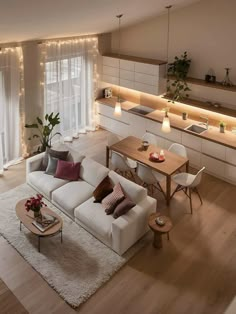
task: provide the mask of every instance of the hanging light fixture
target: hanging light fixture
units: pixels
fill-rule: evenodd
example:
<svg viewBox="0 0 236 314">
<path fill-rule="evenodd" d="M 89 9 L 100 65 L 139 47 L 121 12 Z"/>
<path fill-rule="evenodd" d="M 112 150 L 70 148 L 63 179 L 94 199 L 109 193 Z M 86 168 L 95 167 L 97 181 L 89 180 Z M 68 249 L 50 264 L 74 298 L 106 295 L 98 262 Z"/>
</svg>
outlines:
<svg viewBox="0 0 236 314">
<path fill-rule="evenodd" d="M 121 27 L 121 19 L 123 15 L 124 14 L 120 14 L 115 17 L 117 17 L 119 22 L 118 21 L 119 29 L 119 41 L 118 48 L 119 64 L 119 68 L 118 85 L 118 94 L 116 103 L 114 112 L 114 116 L 120 116 L 122 115 L 121 106 L 120 89 L 120 49 L 121 33 L 120 31 Z"/>
<path fill-rule="evenodd" d="M 168 71 L 169 53 L 169 46 L 170 22 L 170 10 L 172 6 L 170 5 L 168 6 L 166 6 L 166 8 L 168 11 L 168 17 L 167 34 L 167 45 L 166 54 L 167 52 L 166 59 L 167 63 L 166 70 L 166 78 L 168 78 Z M 165 115 L 163 119 L 161 131 L 165 133 L 170 133 L 171 131 L 170 125 L 170 121 L 168 115 L 168 110 L 166 107 L 165 111 Z"/>
</svg>

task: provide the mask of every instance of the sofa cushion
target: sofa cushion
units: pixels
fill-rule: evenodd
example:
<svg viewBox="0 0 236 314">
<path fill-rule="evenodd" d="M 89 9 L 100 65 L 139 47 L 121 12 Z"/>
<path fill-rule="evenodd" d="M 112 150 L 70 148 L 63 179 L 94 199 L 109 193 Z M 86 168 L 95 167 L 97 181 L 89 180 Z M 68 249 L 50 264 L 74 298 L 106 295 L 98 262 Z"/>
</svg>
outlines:
<svg viewBox="0 0 236 314">
<path fill-rule="evenodd" d="M 60 151 L 54 150 L 48 147 L 47 147 L 45 152 L 44 157 L 42 161 L 41 170 L 46 170 L 48 165 L 49 159 L 49 154 L 52 157 L 63 160 L 66 160 L 69 152 L 68 150 L 66 151 Z"/>
<path fill-rule="evenodd" d="M 52 148 L 58 151 L 69 151 L 68 155 L 66 160 L 68 161 L 77 162 L 82 162 L 82 161 L 85 157 L 84 155 L 80 154 L 77 150 L 72 148 L 65 144 L 61 143 L 55 143 Z"/>
<path fill-rule="evenodd" d="M 116 219 L 121 216 L 125 214 L 136 205 L 136 204 L 127 197 L 125 197 L 115 208 L 115 210 L 113 212 L 113 217 Z"/>
<path fill-rule="evenodd" d="M 84 180 L 95 187 L 97 187 L 100 182 L 106 177 L 109 171 L 109 169 L 100 164 L 89 158 L 84 158 L 82 161 L 81 165 L 80 174 L 80 178 Z"/>
<path fill-rule="evenodd" d="M 126 195 L 136 204 L 142 200 L 147 197 L 147 190 L 139 185 L 121 176 L 115 172 L 114 171 L 110 171 L 109 174 L 109 176 L 111 180 L 114 185 L 120 182 L 121 185 Z"/>
<path fill-rule="evenodd" d="M 78 162 L 76 163 L 68 161 L 58 160 L 55 176 L 57 178 L 59 178 L 71 181 L 78 181 L 80 172 L 80 166 L 82 164 Z"/>
<path fill-rule="evenodd" d="M 47 167 L 45 171 L 45 174 L 52 175 L 54 176 L 56 172 L 57 166 L 59 159 L 51 156 L 52 155 L 48 155 L 48 163 Z"/>
<path fill-rule="evenodd" d="M 49 199 L 51 199 L 51 195 L 52 191 L 53 191 L 69 182 L 66 180 L 59 179 L 52 176 L 44 173 L 44 171 L 35 171 L 30 173 L 29 173 L 27 182 L 33 186 L 41 193 L 47 197 Z"/>
<path fill-rule="evenodd" d="M 109 194 L 113 191 L 113 186 L 109 177 L 107 175 L 98 185 L 94 191 L 93 193 L 94 199 L 95 197 L 94 203 L 98 202 L 99 203 Z"/>
<path fill-rule="evenodd" d="M 69 214 L 69 216 L 73 217 L 74 219 L 74 211 L 75 207 L 76 207 L 87 200 L 91 197 L 94 189 L 94 187 L 87 183 L 87 182 L 79 180 L 80 181 L 76 181 L 70 182 L 59 188 L 52 193 L 52 199 L 53 203 L 57 205 L 58 204 L 60 208 L 64 208 L 62 209 Z"/>
<path fill-rule="evenodd" d="M 104 208 L 107 215 L 108 213 L 108 215 L 113 213 L 116 207 L 125 197 L 121 186 L 120 183 L 119 183 L 114 186 L 113 192 L 106 196 L 102 201 L 102 205 Z"/>
<path fill-rule="evenodd" d="M 108 244 L 109 243 L 111 243 L 112 231 L 112 223 L 115 219 L 110 215 L 106 215 L 106 214 L 103 207 L 100 203 L 93 203 L 93 198 L 91 198 L 79 206 L 75 208 L 75 213 L 74 211 L 75 217 L 77 222 L 81 222 L 84 227 L 88 226 L 88 231 L 89 231 L 96 236 L 101 240 Z"/>
</svg>

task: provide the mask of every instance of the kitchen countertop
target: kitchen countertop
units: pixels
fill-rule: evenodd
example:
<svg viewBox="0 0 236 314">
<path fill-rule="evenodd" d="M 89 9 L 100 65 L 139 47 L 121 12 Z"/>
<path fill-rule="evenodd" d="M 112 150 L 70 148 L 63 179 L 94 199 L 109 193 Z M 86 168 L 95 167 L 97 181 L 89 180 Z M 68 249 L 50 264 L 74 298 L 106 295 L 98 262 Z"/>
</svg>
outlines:
<svg viewBox="0 0 236 314">
<path fill-rule="evenodd" d="M 219 128 L 209 125 L 209 128 L 201 134 L 197 134 L 190 131 L 184 129 L 192 124 L 199 124 L 199 121 L 191 120 L 192 119 L 182 120 L 182 116 L 172 113 L 168 113 L 170 121 L 171 127 L 206 140 L 212 141 L 216 143 L 221 144 L 233 149 L 236 149 L 236 135 L 231 132 L 226 130 L 225 133 L 220 133 Z M 163 118 L 164 114 L 163 111 L 157 109 L 152 112 L 145 115 L 140 114 L 132 112 L 129 113 L 138 115 L 148 119 L 162 123 Z M 106 98 L 97 99 L 97 102 L 111 107 L 115 107 L 116 97 Z M 127 101 L 123 101 L 121 104 L 122 110 L 126 111 L 139 105 L 139 104 Z"/>
</svg>

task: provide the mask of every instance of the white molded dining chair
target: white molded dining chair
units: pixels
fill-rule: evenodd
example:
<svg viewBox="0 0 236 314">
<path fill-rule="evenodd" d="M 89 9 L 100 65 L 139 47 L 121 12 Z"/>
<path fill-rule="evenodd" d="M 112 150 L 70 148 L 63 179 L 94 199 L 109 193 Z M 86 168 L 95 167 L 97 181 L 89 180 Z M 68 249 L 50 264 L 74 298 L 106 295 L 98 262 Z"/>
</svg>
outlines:
<svg viewBox="0 0 236 314">
<path fill-rule="evenodd" d="M 157 140 L 155 135 L 151 133 L 147 132 L 143 135 L 142 139 L 143 141 L 147 141 L 150 143 L 148 144 L 152 144 L 156 146 L 157 146 Z"/>
<path fill-rule="evenodd" d="M 196 175 L 191 174 L 187 173 L 180 173 L 173 176 L 172 179 L 177 185 L 177 186 L 172 195 L 170 196 L 173 197 L 175 193 L 179 191 L 183 191 L 186 194 L 190 201 L 190 205 L 191 215 L 192 213 L 192 192 L 196 192 L 200 200 L 201 204 L 203 204 L 202 199 L 198 191 L 197 187 L 200 183 L 202 178 L 203 171 L 205 170 L 205 167 L 202 167 L 202 169 L 200 169 Z"/>
<path fill-rule="evenodd" d="M 187 151 L 185 147 L 185 146 L 182 145 L 177 143 L 173 143 L 168 149 L 168 151 L 169 151 L 176 154 L 187 158 Z"/>
<path fill-rule="evenodd" d="M 131 164 L 129 160 L 121 154 L 114 151 L 112 151 L 111 156 L 111 162 L 113 166 L 115 171 L 118 172 L 125 177 L 131 179 L 135 182 L 135 178 L 133 173 L 132 170 L 134 170 L 136 168 L 137 164 L 135 161 L 133 165 L 132 162 L 133 162 L 131 159 Z M 134 167 L 131 166 L 136 166 Z"/>
<path fill-rule="evenodd" d="M 151 195 L 153 195 L 154 191 L 154 188 L 158 190 L 163 193 L 164 197 L 166 198 L 165 192 L 163 190 L 160 184 L 160 183 L 165 177 L 165 176 L 155 171 L 154 171 L 149 167 L 139 162 L 137 162 L 137 169 L 136 173 L 139 178 L 141 179 L 142 183 L 143 186 L 147 188 Z"/>
<path fill-rule="evenodd" d="M 109 134 L 107 140 L 107 146 L 109 147 L 118 142 L 122 139 L 120 138 L 115 134 L 111 133 L 109 133 Z M 131 169 L 135 169 L 137 166 L 137 162 L 124 156 L 121 153 L 120 155 L 124 158 L 128 165 Z M 110 154 L 109 157 L 110 159 L 112 155 L 112 151 L 110 149 L 109 154 Z"/>
</svg>

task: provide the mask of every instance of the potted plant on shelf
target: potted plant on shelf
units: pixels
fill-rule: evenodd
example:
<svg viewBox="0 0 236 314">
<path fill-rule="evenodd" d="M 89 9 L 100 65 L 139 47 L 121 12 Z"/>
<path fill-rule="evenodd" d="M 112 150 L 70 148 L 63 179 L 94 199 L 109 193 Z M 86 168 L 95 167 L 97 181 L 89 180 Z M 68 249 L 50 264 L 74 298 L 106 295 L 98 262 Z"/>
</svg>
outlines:
<svg viewBox="0 0 236 314">
<path fill-rule="evenodd" d="M 33 138 L 39 138 L 41 145 L 38 149 L 37 153 L 38 152 L 44 152 L 46 149 L 46 147 L 51 147 L 51 142 L 52 138 L 56 135 L 62 135 L 58 132 L 57 132 L 53 134 L 52 132 L 56 125 L 60 124 L 60 120 L 59 113 L 54 114 L 54 113 L 49 114 L 46 114 L 44 118 L 45 122 L 44 122 L 38 117 L 36 118 L 37 122 L 37 123 L 30 124 L 26 124 L 25 127 L 28 128 L 36 129 L 37 130 L 37 134 L 33 134 L 33 136 L 28 138 L 29 141 Z"/>
<path fill-rule="evenodd" d="M 187 120 L 188 116 L 188 113 L 186 112 L 182 112 L 182 118 L 183 120 Z"/>
<path fill-rule="evenodd" d="M 188 58 L 186 50 L 183 55 L 182 54 L 180 58 L 176 56 L 175 57 L 174 62 L 168 64 L 168 69 L 167 74 L 168 72 L 167 85 L 167 97 L 171 99 L 170 101 L 173 103 L 176 101 L 180 101 L 189 96 L 188 92 L 191 90 L 188 86 L 187 81 L 186 81 L 191 62 L 191 59 Z"/>
<path fill-rule="evenodd" d="M 224 121 L 220 121 L 219 125 L 220 129 L 220 133 L 224 133 L 225 132 L 226 124 Z"/>
</svg>

